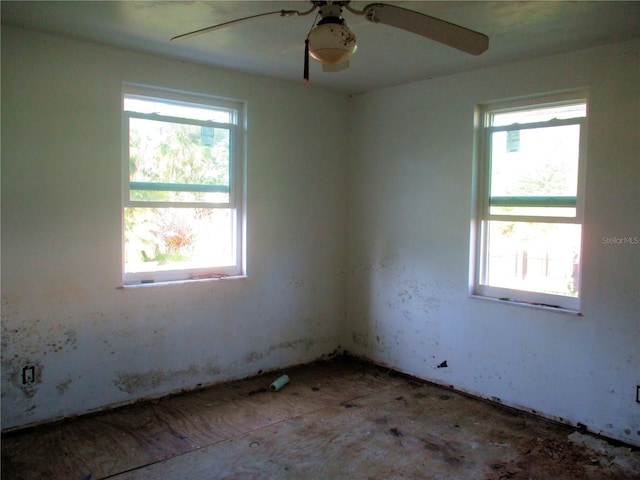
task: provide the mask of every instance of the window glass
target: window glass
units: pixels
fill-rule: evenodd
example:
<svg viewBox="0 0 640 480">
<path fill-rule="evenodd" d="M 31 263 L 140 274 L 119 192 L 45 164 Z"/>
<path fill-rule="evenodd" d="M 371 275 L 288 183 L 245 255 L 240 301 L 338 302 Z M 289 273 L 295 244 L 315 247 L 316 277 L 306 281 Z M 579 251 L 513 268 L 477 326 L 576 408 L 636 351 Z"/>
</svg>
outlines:
<svg viewBox="0 0 640 480">
<path fill-rule="evenodd" d="M 242 103 L 234 103 L 238 108 L 229 108 L 230 101 L 224 100 L 218 108 L 215 99 L 208 98 L 206 104 L 194 104 L 191 100 L 178 101 L 179 94 L 172 93 L 171 98 L 162 98 L 162 92 L 150 91 L 148 96 L 139 94 L 136 87 L 136 93 L 124 95 L 124 145 L 123 246 L 124 284 L 145 283 L 243 274 L 243 164 L 240 146 L 242 131 L 236 126 L 242 113 Z"/>
<path fill-rule="evenodd" d="M 543 216 L 575 216 L 576 212 L 575 207 L 578 183 L 578 171 L 580 148 L 580 125 L 565 125 L 561 126 L 495 132 L 491 133 L 491 166 L 490 193 L 491 215 L 508 214 Z"/>
<path fill-rule="evenodd" d="M 508 134 L 513 132 L 496 132 L 492 134 L 491 145 L 491 196 L 576 196 L 580 134 L 580 125 L 565 126 L 516 130 L 518 137 L 517 141 L 508 141 Z"/>
<path fill-rule="evenodd" d="M 142 272 L 178 269 L 196 269 L 210 267 L 232 266 L 235 262 L 233 213 L 228 209 L 186 208 L 125 208 L 125 263 L 127 272 Z"/>
<path fill-rule="evenodd" d="M 137 118 L 130 118 L 129 123 L 129 149 L 130 165 L 131 199 L 142 200 L 185 202 L 229 202 L 230 158 L 230 131 L 226 129 Z"/>
<path fill-rule="evenodd" d="M 491 221 L 487 235 L 487 257 L 486 284 L 491 286 L 574 297 L 578 297 L 578 271 L 580 263 L 581 225 L 573 224 Z"/>
<path fill-rule="evenodd" d="M 484 147 L 479 161 L 484 175 L 479 178 L 479 220 L 474 231 L 476 250 L 472 267 L 475 271 L 473 293 L 484 296 L 575 309 L 579 308 L 582 229 L 582 207 L 584 154 L 583 150 L 587 105 L 584 97 L 576 95 L 575 100 L 562 99 L 555 103 L 552 98 L 511 102 L 507 109 L 498 104 L 485 106 L 482 111 L 484 122 L 482 133 Z"/>
</svg>

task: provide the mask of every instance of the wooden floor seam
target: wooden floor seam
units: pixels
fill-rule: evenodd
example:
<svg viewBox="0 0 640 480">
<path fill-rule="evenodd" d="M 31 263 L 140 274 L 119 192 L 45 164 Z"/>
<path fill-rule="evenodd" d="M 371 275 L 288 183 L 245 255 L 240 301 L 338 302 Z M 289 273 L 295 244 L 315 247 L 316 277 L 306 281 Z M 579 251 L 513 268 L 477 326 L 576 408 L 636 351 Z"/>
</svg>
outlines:
<svg viewBox="0 0 640 480">
<path fill-rule="evenodd" d="M 338 406 L 347 402 L 353 402 L 363 398 L 369 397 L 391 389 L 392 387 L 387 388 L 346 399 L 328 406 L 324 406 L 317 409 L 304 412 L 294 416 L 286 417 L 272 423 L 258 427 L 249 431 L 245 431 L 231 437 L 222 439 L 212 443 L 200 446 L 191 450 L 180 453 L 166 459 L 158 460 L 123 471 L 108 475 L 104 477 L 93 479 L 91 480 L 107 480 L 115 478 L 119 476 L 141 470 L 155 464 L 173 460 L 178 457 L 189 455 L 196 452 L 213 446 L 222 443 L 246 436 L 259 431 L 290 420 L 299 416 L 315 414 L 327 409 Z"/>
</svg>

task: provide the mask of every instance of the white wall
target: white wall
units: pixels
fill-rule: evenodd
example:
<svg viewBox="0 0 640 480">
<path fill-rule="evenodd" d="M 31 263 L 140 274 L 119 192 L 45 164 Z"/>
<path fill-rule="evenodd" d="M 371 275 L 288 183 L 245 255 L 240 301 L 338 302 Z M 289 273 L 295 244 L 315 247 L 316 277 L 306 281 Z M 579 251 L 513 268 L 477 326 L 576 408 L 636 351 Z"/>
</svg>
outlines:
<svg viewBox="0 0 640 480">
<path fill-rule="evenodd" d="M 2 428 L 7 429 L 237 377 L 313 360 L 333 352 L 339 345 L 345 316 L 346 212 L 346 144 L 347 96 L 315 88 L 308 92 L 303 82 L 287 83 L 15 29 L 2 26 Z M 121 94 L 124 81 L 247 100 L 248 120 L 248 278 L 117 290 L 121 279 Z M 40 373 L 34 388 L 24 388 L 20 376 L 23 365 L 36 365 Z"/>
<path fill-rule="evenodd" d="M 640 405 L 634 401 L 640 377 L 640 245 L 605 245 L 601 237 L 640 237 L 640 122 L 639 101 L 640 87 L 640 42 L 631 42 L 387 89 L 355 97 L 352 104 L 353 120 L 349 182 L 348 324 L 351 329 L 349 351 L 419 377 L 574 424 L 583 423 L 589 430 L 640 445 Z M 590 88 L 589 128 L 581 317 L 496 303 L 468 297 L 470 223 L 471 219 L 474 106 L 483 102 L 583 87 Z M 437 368 L 446 359 L 447 368 Z"/>
</svg>

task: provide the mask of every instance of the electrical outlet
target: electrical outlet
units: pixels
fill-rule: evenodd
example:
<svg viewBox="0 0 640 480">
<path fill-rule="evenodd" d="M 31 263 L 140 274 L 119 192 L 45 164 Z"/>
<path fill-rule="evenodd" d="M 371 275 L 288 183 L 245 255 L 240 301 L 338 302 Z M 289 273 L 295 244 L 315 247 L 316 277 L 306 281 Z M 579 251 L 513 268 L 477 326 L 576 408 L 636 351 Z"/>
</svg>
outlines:
<svg viewBox="0 0 640 480">
<path fill-rule="evenodd" d="M 23 385 L 27 385 L 32 384 L 35 382 L 35 366 L 31 365 L 27 365 L 23 367 L 22 372 L 22 381 Z"/>
</svg>

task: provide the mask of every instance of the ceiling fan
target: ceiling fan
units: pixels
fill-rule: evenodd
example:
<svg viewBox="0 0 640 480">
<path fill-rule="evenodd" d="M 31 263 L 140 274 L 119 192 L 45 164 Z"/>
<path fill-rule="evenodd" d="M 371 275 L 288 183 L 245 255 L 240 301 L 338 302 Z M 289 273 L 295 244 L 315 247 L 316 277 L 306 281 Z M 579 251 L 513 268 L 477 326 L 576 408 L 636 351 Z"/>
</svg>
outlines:
<svg viewBox="0 0 640 480">
<path fill-rule="evenodd" d="M 278 10 L 240 18 L 172 37 L 171 41 L 180 40 L 206 33 L 244 21 L 277 14 L 282 17 L 303 16 L 310 14 L 318 9 L 318 13 L 310 31 L 305 40 L 305 54 L 304 79 L 309 80 L 309 56 L 321 63 L 324 71 L 338 71 L 349 67 L 349 58 L 355 53 L 357 46 L 355 34 L 348 28 L 342 16 L 343 8 L 356 15 L 364 16 L 368 21 L 391 26 L 405 30 L 473 55 L 479 55 L 488 49 L 489 39 L 486 35 L 446 21 L 418 12 L 390 4 L 376 3 L 368 5 L 362 10 L 356 10 L 349 5 L 351 1 L 321 1 L 311 0 L 312 7 L 306 11 L 288 10 Z"/>
</svg>

